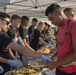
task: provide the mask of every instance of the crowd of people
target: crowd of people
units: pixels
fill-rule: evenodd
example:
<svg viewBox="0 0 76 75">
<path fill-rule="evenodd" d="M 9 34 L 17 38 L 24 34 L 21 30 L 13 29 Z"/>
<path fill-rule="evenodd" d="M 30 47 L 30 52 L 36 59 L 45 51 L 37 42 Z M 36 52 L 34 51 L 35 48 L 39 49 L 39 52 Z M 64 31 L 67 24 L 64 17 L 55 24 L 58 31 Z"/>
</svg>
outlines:
<svg viewBox="0 0 76 75">
<path fill-rule="evenodd" d="M 30 32 L 26 30 L 28 29 L 26 28 L 29 22 L 29 18 L 27 16 L 23 16 L 21 17 L 17 15 L 12 15 L 10 19 L 10 16 L 8 14 L 1 12 L 0 13 L 0 75 L 4 75 L 4 73 L 13 69 L 22 67 L 22 55 L 32 57 L 40 58 L 44 61 L 51 61 L 51 59 L 47 56 L 43 54 L 36 52 L 36 50 L 38 48 L 38 46 L 39 42 L 38 40 L 37 42 L 36 46 L 37 48 L 35 50 L 35 46 L 34 47 L 34 48 L 27 42 L 28 40 L 27 41 L 28 37 L 28 32 Z M 40 22 L 37 28 L 39 29 L 40 27 L 40 30 L 39 32 L 39 30 L 36 30 L 37 32 L 37 37 L 35 36 L 36 34 L 34 34 L 35 39 L 37 40 L 40 38 L 40 33 L 41 30 L 44 28 L 41 28 L 44 26 L 42 22 Z M 35 18 L 34 17 L 32 24 L 36 25 L 35 20 L 37 19 Z M 43 41 L 44 44 L 48 45 L 49 44 Z M 34 31 L 33 33 L 36 33 L 35 30 Z M 43 26 L 41 27 L 39 26 Z M 30 43 L 32 43 L 31 41 Z M 35 42 L 34 44 L 35 45 Z"/>
<path fill-rule="evenodd" d="M 37 50 L 46 45 L 47 46 L 52 47 L 52 43 L 53 41 L 49 33 L 49 29 L 51 29 L 51 27 L 48 23 L 44 22 L 38 22 L 38 20 L 37 18 L 33 18 L 32 20 L 32 24 L 30 25 L 28 29 L 27 28 L 28 24 L 29 26 L 29 20 L 30 20 L 27 16 L 23 16 L 21 17 L 18 15 L 13 15 L 10 17 L 7 13 L 1 12 L 0 13 L 0 75 L 4 75 L 7 71 L 18 68 L 23 67 L 22 62 L 22 58 L 23 54 L 25 56 L 31 57 L 40 58 L 45 62 L 49 61 L 48 65 L 46 62 L 45 67 L 51 70 L 56 68 L 56 75 L 76 75 L 76 64 L 74 64 L 74 63 L 76 59 L 76 28 L 75 30 L 76 24 L 75 26 L 76 22 L 74 16 L 74 12 L 72 8 L 67 8 L 63 10 L 62 7 L 57 4 L 50 4 L 52 5 L 48 6 L 45 12 L 45 14 L 51 22 L 53 24 L 58 27 L 58 29 L 55 33 L 57 44 L 55 48 L 53 48 L 53 50 L 57 49 L 57 53 L 51 58 L 48 57 L 48 56 L 41 53 L 36 52 Z M 72 23 L 72 28 L 71 26 L 69 27 L 71 20 L 74 23 Z"/>
</svg>

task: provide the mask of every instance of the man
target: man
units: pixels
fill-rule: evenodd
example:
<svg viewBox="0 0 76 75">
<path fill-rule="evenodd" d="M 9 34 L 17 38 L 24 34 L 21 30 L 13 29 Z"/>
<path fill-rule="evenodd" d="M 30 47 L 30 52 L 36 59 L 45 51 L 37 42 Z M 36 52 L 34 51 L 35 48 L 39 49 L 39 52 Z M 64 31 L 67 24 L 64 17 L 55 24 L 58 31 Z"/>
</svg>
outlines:
<svg viewBox="0 0 76 75">
<path fill-rule="evenodd" d="M 10 61 L 10 60 L 14 60 L 15 61 L 16 58 L 15 57 L 10 49 L 6 49 L 5 46 L 2 45 L 2 47 L 0 46 L 0 48 L 1 50 L 0 50 L 0 57 L 2 57 L 3 59 L 6 59 Z M 14 68 L 17 68 L 19 64 L 14 63 L 11 65 L 8 64 L 8 63 L 3 63 L 3 62 L 0 62 L 0 65 L 3 67 L 4 70 L 4 72 L 0 74 L 3 75 L 5 72 L 10 71 L 14 67 Z M 0 40 L 3 40 L 4 39 L 8 41 L 5 37 L 8 37 L 6 33 L 9 27 L 9 24 L 10 22 L 7 22 L 7 28 L 5 24 L 2 24 L 2 22 L 0 23 L 5 26 L 6 28 L 2 28 L 0 32 L 0 35 L 2 35 L 2 36 L 0 36 Z M 2 14 L 0 17 L 1 17 L 1 19 L 2 21 L 8 21 L 4 19 L 5 16 L 5 14 Z M 5 43 L 6 44 L 7 42 L 1 42 L 1 44 L 4 44 Z M 17 63 L 19 63 L 20 62 L 22 64 L 22 63 L 19 61 Z M 2 34 L 4 34 L 5 35 L 5 37 Z M 1 24 L 0 27 L 2 27 Z M 9 17 L 9 16 L 7 15 Z M 15 64 L 13 65 L 13 64 Z M 6 18 L 7 19 L 7 18 Z M 1 38 L 2 37 L 2 38 Z M 15 65 L 15 66 L 14 66 Z"/>
<path fill-rule="evenodd" d="M 20 27 L 21 22 L 21 18 L 17 15 L 12 15 L 11 18 L 11 24 L 10 28 L 7 32 L 8 36 L 16 43 L 23 45 L 24 45 L 24 44 L 19 34 L 18 28 Z M 13 53 L 17 58 L 17 52 L 13 51 Z M 20 56 L 20 60 L 22 55 L 20 54 L 19 54 Z"/>
<path fill-rule="evenodd" d="M 34 51 L 35 50 L 31 48 L 28 43 L 28 35 L 27 26 L 29 22 L 29 18 L 26 16 L 22 16 L 21 20 L 21 24 L 19 28 L 19 33 L 22 40 L 24 44 L 24 46 L 25 46 L 30 49 Z M 24 56 L 23 55 L 23 57 L 24 57 Z M 26 59 L 26 56 L 25 57 Z"/>
<path fill-rule="evenodd" d="M 19 34 L 18 28 L 20 27 L 21 22 L 21 18 L 17 15 L 12 15 L 11 18 L 11 24 L 10 28 L 7 32 L 8 36 L 13 39 L 13 41 L 21 44 L 24 45 L 24 44 Z"/>
<path fill-rule="evenodd" d="M 19 32 L 25 46 L 32 50 L 33 50 L 28 44 L 28 35 L 27 26 L 29 22 L 29 18 L 26 16 L 22 16 L 21 20 L 21 24 L 19 28 Z"/>
<path fill-rule="evenodd" d="M 22 39 L 26 46 L 26 41 L 28 44 L 28 34 L 27 27 L 29 22 L 29 18 L 26 16 L 22 16 L 21 20 L 21 24 L 19 28 L 19 32 Z"/>
<path fill-rule="evenodd" d="M 12 15 L 11 18 L 11 24 L 10 28 L 7 32 L 7 33 L 9 36 L 10 37 L 13 39 L 15 38 L 16 34 L 17 32 L 18 34 L 18 29 L 20 26 L 21 22 L 21 18 L 17 15 Z"/>
<path fill-rule="evenodd" d="M 74 18 L 74 10 L 71 8 L 65 8 L 64 11 L 65 15 L 69 18 L 75 19 Z"/>
<path fill-rule="evenodd" d="M 32 24 L 28 29 L 29 41 L 29 45 L 32 39 L 33 39 L 35 26 L 37 25 L 38 20 L 35 18 L 32 19 Z"/>
<path fill-rule="evenodd" d="M 52 69 L 57 68 L 56 73 L 56 75 L 76 75 L 76 64 L 72 64 L 76 59 L 76 21 L 74 21 L 74 22 L 71 29 L 71 34 L 72 35 L 68 34 L 67 35 L 68 27 L 72 19 L 67 18 L 64 13 L 62 9 L 62 7 L 61 7 L 57 4 L 50 4 L 52 5 L 48 6 L 45 12 L 45 14 L 51 22 L 53 24 L 59 28 L 56 38 L 58 43 L 57 42 L 57 47 L 58 51 L 57 58 L 58 60 L 54 62 L 50 62 L 50 63 L 46 65 L 46 67 L 52 70 Z M 66 37 L 64 40 L 65 35 Z"/>
<path fill-rule="evenodd" d="M 50 45 L 43 40 L 41 36 L 41 32 L 44 28 L 44 23 L 43 22 L 39 22 L 37 27 L 34 31 L 34 34 L 33 38 L 30 42 L 30 45 L 36 52 L 39 48 L 39 42 L 45 45 L 52 46 Z"/>
</svg>

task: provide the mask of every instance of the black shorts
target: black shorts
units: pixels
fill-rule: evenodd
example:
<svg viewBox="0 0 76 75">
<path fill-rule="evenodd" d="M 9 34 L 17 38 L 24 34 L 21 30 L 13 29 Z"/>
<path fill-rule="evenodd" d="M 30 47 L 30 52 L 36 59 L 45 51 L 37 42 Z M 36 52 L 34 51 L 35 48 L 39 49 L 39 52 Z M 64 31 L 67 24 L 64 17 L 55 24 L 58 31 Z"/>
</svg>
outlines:
<svg viewBox="0 0 76 75">
<path fill-rule="evenodd" d="M 60 71 L 57 67 L 56 71 L 56 75 L 76 75 L 76 71 L 75 73 L 67 73 Z"/>
</svg>

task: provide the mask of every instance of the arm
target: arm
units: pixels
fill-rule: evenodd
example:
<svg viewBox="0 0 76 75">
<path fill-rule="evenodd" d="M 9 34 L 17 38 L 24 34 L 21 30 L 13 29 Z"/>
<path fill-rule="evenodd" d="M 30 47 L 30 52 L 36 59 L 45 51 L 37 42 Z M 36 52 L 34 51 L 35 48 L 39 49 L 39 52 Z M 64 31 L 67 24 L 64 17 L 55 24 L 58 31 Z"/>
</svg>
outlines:
<svg viewBox="0 0 76 75">
<path fill-rule="evenodd" d="M 7 63 L 8 61 L 8 60 L 1 57 L 0 58 L 0 62 L 3 63 Z"/>
<path fill-rule="evenodd" d="M 50 62 L 48 65 L 46 64 L 45 68 L 46 67 L 52 70 L 53 69 L 59 66 L 66 65 L 75 61 L 76 61 L 76 40 L 74 40 L 73 43 L 73 47 L 74 51 L 67 56 L 62 59 L 58 61 Z"/>
<path fill-rule="evenodd" d="M 71 43 L 73 43 L 73 47 L 74 51 L 70 54 L 61 60 L 56 62 L 55 62 L 57 66 L 65 65 L 70 63 L 76 61 L 76 40 L 75 40 Z"/>
<path fill-rule="evenodd" d="M 42 54 L 35 52 L 29 49 L 28 48 L 21 45 L 17 44 L 13 42 L 11 43 L 7 46 L 7 49 L 9 49 L 9 48 L 18 52 L 26 56 L 35 57 L 40 58 Z"/>
<path fill-rule="evenodd" d="M 9 51 L 10 55 L 13 60 L 16 59 L 11 50 L 10 48 Z"/>
<path fill-rule="evenodd" d="M 52 58 L 53 61 L 57 61 L 57 57 L 58 51 L 54 51 L 54 52 L 51 58 Z"/>
<path fill-rule="evenodd" d="M 22 41 L 20 44 L 24 46 L 25 46 L 24 42 Z"/>
<path fill-rule="evenodd" d="M 21 37 L 19 35 L 17 42 L 17 43 L 22 45 L 25 46 L 25 45 Z"/>
<path fill-rule="evenodd" d="M 31 38 L 32 36 L 32 29 L 31 25 L 28 29 L 28 33 Z"/>
<path fill-rule="evenodd" d="M 28 48 L 13 42 L 11 41 L 13 40 L 6 35 L 4 34 L 0 35 L 4 37 L 2 38 L 1 36 L 0 41 L 1 42 L 0 45 L 3 46 L 1 45 L 6 46 L 6 49 L 11 49 L 20 53 L 26 56 L 36 57 L 40 58 L 42 55 L 42 54 L 35 52 L 29 49 Z"/>
<path fill-rule="evenodd" d="M 0 46 L 3 46 L 7 49 L 11 49 L 20 53 L 26 56 L 34 57 L 43 59 L 45 61 L 46 60 L 50 61 L 52 59 L 49 59 L 49 57 L 44 55 L 40 53 L 35 52 L 29 49 L 28 48 L 13 42 L 12 42 L 11 38 L 9 38 L 6 34 L 2 34 L 0 38 L 0 43 L 1 41 Z M 17 62 L 16 60 L 8 60 L 8 64 L 10 64 L 12 66 L 16 66 Z M 16 63 L 14 65 L 11 63 Z"/>
<path fill-rule="evenodd" d="M 48 39 L 48 36 L 44 36 L 43 38 L 42 36 L 42 40 L 44 40 Z"/>
<path fill-rule="evenodd" d="M 43 40 L 42 39 L 40 36 L 39 41 L 40 42 L 43 44 L 49 44 L 47 43 Z"/>
<path fill-rule="evenodd" d="M 26 41 L 26 39 L 23 39 L 23 41 L 26 47 L 30 49 L 31 50 L 33 50 L 28 44 Z"/>
</svg>

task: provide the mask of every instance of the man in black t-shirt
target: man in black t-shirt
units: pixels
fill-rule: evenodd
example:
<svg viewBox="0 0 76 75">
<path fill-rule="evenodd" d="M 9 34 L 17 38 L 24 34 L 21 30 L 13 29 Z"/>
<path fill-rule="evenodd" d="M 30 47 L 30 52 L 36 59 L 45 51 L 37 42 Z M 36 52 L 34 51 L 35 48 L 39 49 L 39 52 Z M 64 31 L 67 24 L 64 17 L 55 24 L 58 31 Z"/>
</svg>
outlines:
<svg viewBox="0 0 76 75">
<path fill-rule="evenodd" d="M 22 16 L 21 21 L 21 26 L 19 28 L 19 32 L 22 39 L 26 47 L 27 47 L 32 50 L 35 50 L 31 48 L 28 43 L 28 37 L 27 26 L 29 22 L 29 18 L 26 16 Z"/>
<path fill-rule="evenodd" d="M 20 62 L 16 60 L 15 59 L 14 55 L 13 55 L 11 50 L 7 49 L 7 45 L 12 42 L 12 39 L 5 33 L 8 31 L 9 27 L 10 20 L 9 19 L 9 15 L 4 13 L 0 12 L 0 30 L 1 28 L 0 35 L 0 65 L 3 67 L 4 71 L 4 72 L 0 74 L 0 75 L 4 75 L 4 73 L 10 70 L 11 70 L 12 66 L 13 67 L 15 68 L 20 66 L 17 66 L 20 64 L 16 64 Z M 10 62 L 14 63 L 11 65 Z M 13 61 L 12 62 L 12 60 L 13 60 Z M 17 61 L 17 62 L 16 63 L 16 61 Z"/>
<path fill-rule="evenodd" d="M 21 24 L 19 28 L 19 33 L 21 37 L 25 44 L 25 39 L 27 43 L 28 41 L 28 37 L 27 26 L 29 22 L 29 18 L 26 16 L 22 16 L 21 20 Z"/>
<path fill-rule="evenodd" d="M 8 52 L 10 48 L 11 49 L 15 51 L 17 51 L 22 54 L 28 56 L 40 58 L 41 58 L 45 61 L 46 60 L 52 61 L 51 60 L 48 56 L 46 56 L 40 53 L 35 52 L 29 49 L 28 48 L 13 42 L 12 43 L 12 39 L 8 37 L 9 36 L 5 33 L 9 30 L 8 29 L 10 21 L 10 18 L 8 14 L 1 12 L 0 13 L 0 52 L 1 50 L 0 55 L 0 62 L 3 64 L 8 64 L 10 66 L 17 68 L 17 67 L 21 67 L 21 63 L 17 60 L 14 59 L 14 60 L 8 58 L 5 56 Z M 2 66 L 7 68 L 5 70 L 4 68 L 4 72 L 3 74 L 0 74 L 0 75 L 4 75 L 5 71 L 6 73 L 7 72 L 9 67 L 6 66 L 6 65 Z M 5 51 L 5 55 L 4 53 Z M 2 53 L 4 54 L 1 54 Z M 0 63 L 0 65 L 1 65 L 1 64 Z"/>
<path fill-rule="evenodd" d="M 38 20 L 35 18 L 32 19 L 32 24 L 28 29 L 29 41 L 30 46 L 31 44 L 30 43 L 34 36 L 34 29 L 36 28 L 34 28 L 37 24 Z"/>
<path fill-rule="evenodd" d="M 33 49 L 38 50 L 39 48 L 39 42 L 45 45 L 48 45 L 48 43 L 46 43 L 43 39 L 42 41 L 41 32 L 42 31 L 44 27 L 44 23 L 42 22 L 40 22 L 37 27 L 38 28 L 34 30 L 34 36 L 32 40 L 30 41 L 30 45 Z"/>
<path fill-rule="evenodd" d="M 34 35 L 32 41 L 31 39 L 30 45 L 33 49 L 38 50 L 39 46 L 39 39 L 38 38 L 42 37 L 40 35 L 40 31 L 36 29 L 34 31 Z"/>
<path fill-rule="evenodd" d="M 1 57 L 5 59 L 12 59 L 10 55 L 10 53 L 8 49 L 6 49 L 6 46 L 11 42 L 13 41 L 7 36 L 8 35 L 2 32 L 0 32 L 0 57 Z M 11 70 L 11 66 L 9 64 L 0 62 L 0 65 L 5 69 L 3 70 L 6 72 L 2 73 L 3 74 L 8 71 Z"/>
</svg>

